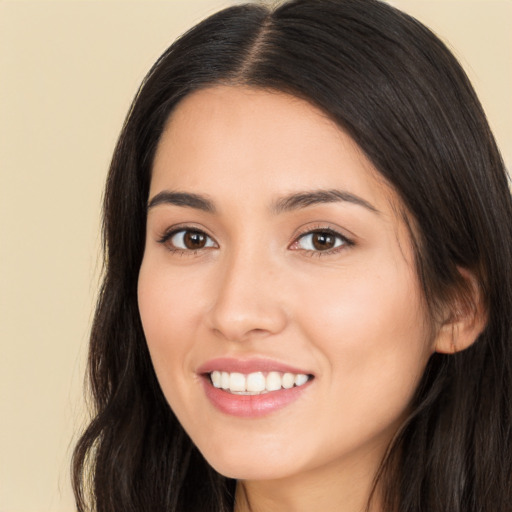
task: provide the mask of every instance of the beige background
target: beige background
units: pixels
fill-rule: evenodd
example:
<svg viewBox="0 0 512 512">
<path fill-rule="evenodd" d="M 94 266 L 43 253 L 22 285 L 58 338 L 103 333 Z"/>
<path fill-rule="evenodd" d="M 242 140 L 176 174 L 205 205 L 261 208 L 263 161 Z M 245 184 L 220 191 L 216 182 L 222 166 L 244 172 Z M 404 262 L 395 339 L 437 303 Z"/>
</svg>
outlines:
<svg viewBox="0 0 512 512">
<path fill-rule="evenodd" d="M 219 7 L 233 2 L 216 0 L 118 1 L 27 1 L 0 1 L 0 412 L 0 512 L 70 511 L 74 509 L 68 475 L 69 457 L 74 433 L 83 423 L 86 414 L 81 397 L 87 339 L 98 280 L 99 211 L 104 177 L 116 138 L 135 89 L 152 63 L 179 33 Z M 509 167 L 512 156 L 512 0 L 394 0 L 394 4 L 411 12 L 449 42 L 467 69 L 481 97 Z"/>
</svg>

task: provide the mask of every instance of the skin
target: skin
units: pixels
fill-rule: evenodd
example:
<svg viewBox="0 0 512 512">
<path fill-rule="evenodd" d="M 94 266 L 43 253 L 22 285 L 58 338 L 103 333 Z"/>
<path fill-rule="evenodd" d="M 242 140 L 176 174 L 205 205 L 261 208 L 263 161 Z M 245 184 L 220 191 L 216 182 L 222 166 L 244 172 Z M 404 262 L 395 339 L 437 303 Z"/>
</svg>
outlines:
<svg viewBox="0 0 512 512">
<path fill-rule="evenodd" d="M 205 195 L 214 205 L 216 212 L 163 202 L 148 209 L 146 246 L 139 278 L 139 307 L 148 346 L 162 391 L 177 417 L 209 463 L 222 474 L 238 479 L 236 511 L 333 511 L 354 512 L 364 510 L 379 462 L 400 423 L 406 417 L 411 399 L 435 344 L 413 262 L 413 253 L 408 232 L 396 212 L 401 203 L 352 139 L 320 111 L 305 101 L 285 94 L 242 87 L 215 86 L 191 94 L 176 107 L 162 135 L 155 158 L 148 202 L 165 190 Z M 207 398 L 197 367 L 214 358 L 227 356 L 241 359 L 265 357 L 306 370 L 315 377 L 295 402 L 259 418 L 240 418 L 218 411 Z M 329 201 L 278 212 L 270 206 L 288 194 L 323 189 L 345 191 L 366 202 L 367 206 L 350 201 Z M 161 242 L 166 232 L 187 227 L 207 234 L 207 245 L 200 250 L 179 249 L 180 235 Z M 321 229 L 339 232 L 334 250 L 316 250 L 305 233 Z"/>
</svg>

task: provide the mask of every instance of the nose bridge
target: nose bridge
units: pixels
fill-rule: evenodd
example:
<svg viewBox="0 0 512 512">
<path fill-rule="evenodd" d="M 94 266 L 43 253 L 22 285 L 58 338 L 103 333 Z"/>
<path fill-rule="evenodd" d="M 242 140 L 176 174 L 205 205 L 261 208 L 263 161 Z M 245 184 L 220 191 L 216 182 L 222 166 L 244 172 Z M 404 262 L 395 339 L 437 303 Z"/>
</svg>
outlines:
<svg viewBox="0 0 512 512">
<path fill-rule="evenodd" d="M 223 256 L 217 283 L 216 295 L 211 310 L 212 328 L 227 339 L 234 341 L 242 341 L 253 334 L 276 333 L 283 329 L 286 322 L 286 315 L 275 286 L 278 275 L 276 265 L 265 245 L 251 243 L 246 245 L 242 244 L 227 252 Z"/>
</svg>

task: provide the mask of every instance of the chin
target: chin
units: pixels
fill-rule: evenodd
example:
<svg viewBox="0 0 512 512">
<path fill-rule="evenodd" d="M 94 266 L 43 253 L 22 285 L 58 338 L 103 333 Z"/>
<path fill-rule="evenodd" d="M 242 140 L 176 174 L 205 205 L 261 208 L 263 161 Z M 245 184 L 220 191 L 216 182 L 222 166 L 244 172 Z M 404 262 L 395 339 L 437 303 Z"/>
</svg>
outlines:
<svg viewBox="0 0 512 512">
<path fill-rule="evenodd" d="M 211 466 L 220 474 L 228 478 L 239 480 L 252 481 L 275 480 L 287 477 L 290 474 L 267 468 L 262 468 L 248 467 L 245 465 L 230 465 Z"/>
<path fill-rule="evenodd" d="M 290 462 L 284 461 L 277 462 L 273 457 L 266 458 L 262 453 L 258 458 L 248 453 L 238 453 L 236 457 L 230 457 L 216 455 L 212 457 L 205 457 L 208 463 L 220 474 L 228 478 L 239 480 L 249 480 L 253 481 L 262 480 L 273 480 L 287 477 L 292 473 L 291 468 L 294 468 L 293 472 L 297 472 L 297 465 Z"/>
</svg>

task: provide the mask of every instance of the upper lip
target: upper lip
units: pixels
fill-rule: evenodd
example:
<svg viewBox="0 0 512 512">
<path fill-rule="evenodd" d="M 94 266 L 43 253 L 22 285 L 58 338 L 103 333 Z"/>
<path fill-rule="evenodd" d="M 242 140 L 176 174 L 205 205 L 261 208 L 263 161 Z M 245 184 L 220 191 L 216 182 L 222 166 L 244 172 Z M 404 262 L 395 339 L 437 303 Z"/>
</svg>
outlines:
<svg viewBox="0 0 512 512">
<path fill-rule="evenodd" d="M 304 374 L 311 375 L 311 372 L 274 360 L 266 358 L 261 358 L 239 359 L 227 357 L 222 357 L 209 360 L 200 366 L 196 370 L 198 374 L 206 374 L 215 371 L 236 372 L 244 374 L 248 374 L 256 372 L 268 372 L 275 371 L 285 373 Z"/>
</svg>

